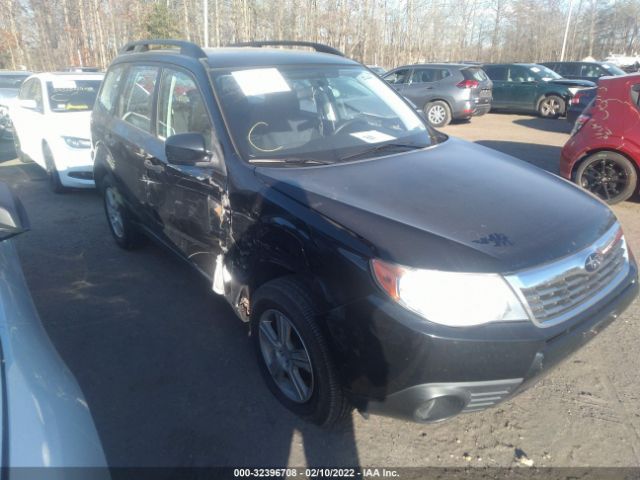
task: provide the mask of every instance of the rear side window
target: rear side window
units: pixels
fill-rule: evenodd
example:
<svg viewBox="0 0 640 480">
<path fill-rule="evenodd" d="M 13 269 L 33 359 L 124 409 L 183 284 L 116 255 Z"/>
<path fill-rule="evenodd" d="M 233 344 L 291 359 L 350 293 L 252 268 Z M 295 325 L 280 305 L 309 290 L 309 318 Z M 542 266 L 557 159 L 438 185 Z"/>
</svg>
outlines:
<svg viewBox="0 0 640 480">
<path fill-rule="evenodd" d="M 130 68 L 118 107 L 118 115 L 125 121 L 147 132 L 152 132 L 152 123 L 151 119 L 152 113 L 153 96 L 159 70 L 158 67 L 144 66 L 135 66 Z"/>
<path fill-rule="evenodd" d="M 186 73 L 178 70 L 164 69 L 158 98 L 156 131 L 158 137 L 164 140 L 170 136 L 183 133 L 199 133 L 203 135 L 208 148 L 211 146 L 212 127 L 209 118 L 204 100 L 194 79 Z"/>
<path fill-rule="evenodd" d="M 491 80 L 498 81 L 507 81 L 507 74 L 508 70 L 506 66 L 484 66 L 484 70 Z"/>
<path fill-rule="evenodd" d="M 101 92 L 100 91 L 99 102 L 107 111 L 111 112 L 113 108 L 119 88 L 122 82 L 124 76 L 125 66 L 123 65 L 118 65 L 108 71 L 104 80 Z"/>
<path fill-rule="evenodd" d="M 468 68 L 461 70 L 461 72 L 466 80 L 476 80 L 480 82 L 488 80 L 486 73 L 481 68 L 474 67 Z"/>
<path fill-rule="evenodd" d="M 442 80 L 447 77 L 450 76 L 450 72 L 446 69 L 438 68 L 416 68 L 411 77 L 411 83 L 427 83 L 434 82 Z"/>
</svg>

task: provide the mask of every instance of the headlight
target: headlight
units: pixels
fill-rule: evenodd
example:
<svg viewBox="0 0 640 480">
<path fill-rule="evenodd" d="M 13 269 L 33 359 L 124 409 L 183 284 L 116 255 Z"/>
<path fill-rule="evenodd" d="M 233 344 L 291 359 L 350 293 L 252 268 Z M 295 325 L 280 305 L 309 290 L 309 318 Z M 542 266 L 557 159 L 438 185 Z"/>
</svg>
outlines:
<svg viewBox="0 0 640 480">
<path fill-rule="evenodd" d="M 372 271 L 379 285 L 394 300 L 406 308 L 420 315 L 431 322 L 454 327 L 462 327 L 502 321 L 521 321 L 529 318 L 515 294 L 502 276 L 498 274 L 463 273 L 415 269 L 386 263 L 376 259 L 372 261 Z"/>
<path fill-rule="evenodd" d="M 74 137 L 62 136 L 67 145 L 71 147 L 80 149 L 85 148 L 91 148 L 91 141 L 88 139 Z"/>
</svg>

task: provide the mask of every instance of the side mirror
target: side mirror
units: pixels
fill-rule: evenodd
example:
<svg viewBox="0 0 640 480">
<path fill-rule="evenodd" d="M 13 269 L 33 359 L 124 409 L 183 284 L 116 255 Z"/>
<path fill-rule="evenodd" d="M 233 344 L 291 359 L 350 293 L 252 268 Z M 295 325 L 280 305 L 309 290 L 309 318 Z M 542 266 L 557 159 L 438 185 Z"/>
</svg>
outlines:
<svg viewBox="0 0 640 480">
<path fill-rule="evenodd" d="M 198 133 L 185 133 L 173 135 L 166 139 L 165 146 L 165 152 L 168 164 L 192 166 L 199 162 L 206 161 L 208 154 L 206 148 L 205 140 L 202 134 Z"/>
<path fill-rule="evenodd" d="M 19 105 L 23 108 L 31 109 L 33 110 L 37 109 L 37 103 L 35 100 L 31 99 L 23 99 L 19 100 Z"/>
<path fill-rule="evenodd" d="M 27 231 L 30 227 L 26 212 L 21 202 L 13 194 L 6 184 L 0 182 L 0 242 L 23 232 Z"/>
</svg>

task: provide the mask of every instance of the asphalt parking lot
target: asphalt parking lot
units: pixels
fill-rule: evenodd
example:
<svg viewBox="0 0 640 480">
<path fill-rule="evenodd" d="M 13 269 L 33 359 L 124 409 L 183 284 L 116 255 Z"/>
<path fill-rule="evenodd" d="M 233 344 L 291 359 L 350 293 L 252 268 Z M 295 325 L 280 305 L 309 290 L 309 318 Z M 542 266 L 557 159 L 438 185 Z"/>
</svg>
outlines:
<svg viewBox="0 0 640 480">
<path fill-rule="evenodd" d="M 597 338 L 528 391 L 488 411 L 460 416 L 440 424 L 418 425 L 376 416 L 366 420 L 354 411 L 352 425 L 338 432 L 326 432 L 298 420 L 275 401 L 260 377 L 245 326 L 238 321 L 224 301 L 209 292 L 210 287 L 185 264 L 152 244 L 137 252 L 122 252 L 110 238 L 100 199 L 94 192 L 75 192 L 59 196 L 49 192 L 44 174 L 35 164 L 22 164 L 15 160 L 10 142 L 0 143 L 0 177 L 19 194 L 30 216 L 33 229 L 16 240 L 27 280 L 43 322 L 55 346 L 80 383 L 92 411 L 110 465 L 115 466 L 442 466 L 515 466 L 516 451 L 523 451 L 535 466 L 640 466 L 640 327 L 640 304 L 636 301 L 629 310 Z M 445 128 L 446 132 L 513 155 L 556 174 L 560 149 L 568 137 L 569 127 L 565 120 L 544 120 L 527 116 L 492 114 Z M 640 251 L 640 204 L 627 202 L 614 208 L 635 251 Z M 522 195 L 537 195 L 523 184 Z"/>
</svg>

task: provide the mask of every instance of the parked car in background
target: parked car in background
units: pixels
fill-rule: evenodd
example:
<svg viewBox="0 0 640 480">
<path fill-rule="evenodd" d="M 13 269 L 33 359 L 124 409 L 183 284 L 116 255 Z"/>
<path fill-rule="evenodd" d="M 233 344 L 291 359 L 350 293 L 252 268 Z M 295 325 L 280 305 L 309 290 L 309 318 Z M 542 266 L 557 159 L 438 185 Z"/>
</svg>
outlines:
<svg viewBox="0 0 640 480">
<path fill-rule="evenodd" d="M 84 73 L 95 73 L 100 72 L 100 68 L 98 67 L 86 66 L 68 66 L 61 70 L 65 72 Z"/>
<path fill-rule="evenodd" d="M 566 116 L 568 122 L 573 125 L 580 115 L 596 96 L 597 88 L 586 88 L 577 92 L 570 100 Z"/>
<path fill-rule="evenodd" d="M 9 113 L 9 103 L 17 97 L 21 84 L 33 73 L 25 71 L 0 71 L 0 138 L 9 137 L 13 134 L 13 127 Z"/>
<path fill-rule="evenodd" d="M 634 73 L 640 71 L 640 57 L 636 56 L 630 56 L 624 55 L 614 54 L 607 57 L 605 61 L 614 65 L 620 68 L 629 73 Z"/>
<path fill-rule="evenodd" d="M 386 70 L 382 67 L 375 65 L 367 65 L 367 67 L 375 73 L 380 76 L 383 76 L 386 72 Z"/>
<path fill-rule="evenodd" d="M 17 156 L 22 160 L 30 158 L 47 171 L 50 187 L 55 193 L 63 193 L 68 187 L 81 188 L 94 188 L 93 173 L 93 161 L 91 157 L 90 115 L 104 74 L 92 73 L 40 73 L 32 76 L 22 84 L 17 100 L 10 105 L 10 114 L 15 129 L 14 140 Z"/>
<path fill-rule="evenodd" d="M 625 75 L 627 72 L 610 63 L 604 62 L 576 62 L 544 62 L 541 64 L 556 72 L 564 78 L 573 79 L 578 79 L 591 81 L 597 83 L 598 79 L 604 76 L 616 76 Z"/>
<path fill-rule="evenodd" d="M 109 478 L 104 453 L 87 403 L 75 379 L 55 349 L 41 323 L 27 286 L 12 238 L 28 229 L 29 225 L 24 208 L 4 183 L 0 183 L 0 280 L 0 388 L 2 395 L 0 403 L 2 450 L 0 462 L 6 478 L 23 478 L 31 476 L 24 471 L 17 471 L 14 477 L 11 470 L 26 467 L 100 467 L 90 473 L 89 478 Z M 40 469 L 34 476 L 42 478 L 64 478 L 63 470 L 50 474 Z"/>
<path fill-rule="evenodd" d="M 492 94 L 492 83 L 481 68 L 477 66 L 464 64 L 420 64 L 399 67 L 388 72 L 382 77 L 389 83 L 402 95 L 407 98 L 423 111 L 428 122 L 435 127 L 442 127 L 450 123 L 454 119 L 468 119 L 488 113 L 491 108 Z"/>
<path fill-rule="evenodd" d="M 626 76 L 604 78 L 600 80 L 597 96 L 577 120 L 570 138 L 562 149 L 560 168 L 561 175 L 573 181 L 611 205 L 629 199 L 638 190 L 638 170 L 640 166 L 640 74 L 631 74 Z"/>
<path fill-rule="evenodd" d="M 116 244 L 125 249 L 140 247 L 145 235 L 161 243 L 197 269 L 249 327 L 258 365 L 267 385 L 284 406 L 304 418 L 325 426 L 349 418 L 352 409 L 429 423 L 492 406 L 523 389 L 617 318 L 638 294 L 637 268 L 614 214 L 604 204 L 568 182 L 497 151 L 444 135 L 429 126 L 397 92 L 366 68 L 329 47 L 313 44 L 318 53 L 298 50 L 229 47 L 204 50 L 189 42 L 149 40 L 128 44 L 110 66 L 92 116 L 96 180 L 104 200 L 106 219 Z M 298 45 L 294 42 L 275 41 L 248 45 Z M 600 258 L 600 270 L 588 259 Z"/>
<path fill-rule="evenodd" d="M 565 79 L 552 70 L 542 65 L 534 64 L 516 63 L 512 64 L 487 64 L 482 67 L 493 82 L 493 96 L 492 109 L 521 112 L 536 113 L 544 118 L 557 118 L 566 114 L 567 106 L 571 98 L 579 91 L 584 88 L 595 87 L 594 83 L 589 81 Z"/>
</svg>

